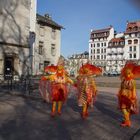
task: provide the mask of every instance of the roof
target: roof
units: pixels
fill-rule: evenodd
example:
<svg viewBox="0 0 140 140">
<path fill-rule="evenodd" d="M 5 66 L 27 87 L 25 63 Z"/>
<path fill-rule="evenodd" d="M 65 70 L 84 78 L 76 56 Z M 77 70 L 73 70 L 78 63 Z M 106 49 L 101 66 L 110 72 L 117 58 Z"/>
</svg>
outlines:
<svg viewBox="0 0 140 140">
<path fill-rule="evenodd" d="M 140 32 L 140 21 L 134 21 L 132 22 L 128 22 L 127 25 L 125 33 L 139 32 Z"/>
<path fill-rule="evenodd" d="M 113 48 L 116 47 L 114 48 L 119 47 L 124 47 L 125 40 L 123 39 L 125 38 L 112 38 L 109 43 L 108 48 Z"/>
<path fill-rule="evenodd" d="M 96 33 L 100 33 L 109 31 L 112 27 L 111 25 L 110 27 L 102 29 L 96 30 L 92 30 L 91 34 Z"/>
<path fill-rule="evenodd" d="M 127 27 L 132 27 L 132 28 L 136 26 L 139 27 L 140 27 L 140 21 L 135 21 L 133 22 L 128 22 Z"/>
<path fill-rule="evenodd" d="M 89 54 L 86 50 L 84 53 L 77 54 L 73 54 L 70 58 L 69 56 L 69 59 L 80 59 L 78 58 L 83 59 L 87 59 Z"/>
<path fill-rule="evenodd" d="M 124 39 L 122 38 L 113 38 L 113 40 L 112 38 L 110 42 L 124 42 Z"/>
<path fill-rule="evenodd" d="M 59 29 L 63 28 L 63 27 L 54 21 L 48 16 L 44 16 L 37 14 L 37 19 L 38 23 L 40 23 L 44 24 L 48 26 L 54 27 Z"/>
</svg>

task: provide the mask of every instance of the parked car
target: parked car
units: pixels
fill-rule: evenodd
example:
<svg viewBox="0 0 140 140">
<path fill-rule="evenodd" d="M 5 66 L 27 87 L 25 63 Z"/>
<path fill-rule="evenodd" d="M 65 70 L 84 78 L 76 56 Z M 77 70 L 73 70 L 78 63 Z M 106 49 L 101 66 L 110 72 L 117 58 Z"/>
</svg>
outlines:
<svg viewBox="0 0 140 140">
<path fill-rule="evenodd" d="M 119 76 L 120 74 L 116 71 L 112 71 L 114 72 L 110 72 L 109 75 L 110 76 Z"/>
</svg>

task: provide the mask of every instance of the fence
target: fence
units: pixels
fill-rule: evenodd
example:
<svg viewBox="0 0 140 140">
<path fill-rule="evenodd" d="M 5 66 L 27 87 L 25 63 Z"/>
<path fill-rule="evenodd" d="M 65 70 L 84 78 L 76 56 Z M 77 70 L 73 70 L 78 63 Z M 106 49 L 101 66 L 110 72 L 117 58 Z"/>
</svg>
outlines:
<svg viewBox="0 0 140 140">
<path fill-rule="evenodd" d="M 26 77 L 21 77 L 21 78 L 17 80 L 13 79 L 10 79 L 10 78 L 6 80 L 0 82 L 0 88 L 1 90 L 16 91 L 20 92 L 24 94 L 30 94 L 34 92 L 39 95 L 38 92 L 39 94 L 39 89 L 38 91 L 40 77 L 35 77 L 37 78 L 30 76 Z"/>
</svg>

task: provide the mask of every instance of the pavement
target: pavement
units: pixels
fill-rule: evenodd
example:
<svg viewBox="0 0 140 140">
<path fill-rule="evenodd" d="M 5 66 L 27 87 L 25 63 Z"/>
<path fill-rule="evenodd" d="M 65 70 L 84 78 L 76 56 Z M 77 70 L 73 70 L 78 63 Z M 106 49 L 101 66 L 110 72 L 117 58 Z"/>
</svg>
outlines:
<svg viewBox="0 0 140 140">
<path fill-rule="evenodd" d="M 74 91 L 71 90 L 71 93 L 66 104 L 64 104 L 61 116 L 57 115 L 55 118 L 51 118 L 50 115 L 51 108 L 51 104 L 47 103 L 44 103 L 40 97 L 35 94 L 39 93 L 32 93 L 29 96 L 28 93 L 24 94 L 20 92 L 14 91 L 1 90 L 0 95 L 0 140 L 94 140 L 140 140 L 140 114 L 132 116 L 132 126 L 129 128 L 124 128 L 120 127 L 120 123 L 122 119 L 122 114 L 117 108 L 117 100 L 116 93 L 118 92 L 118 88 L 98 87 L 98 93 L 96 101 L 94 108 L 89 108 L 89 116 L 86 120 L 82 120 L 80 114 L 81 108 L 77 106 L 77 100 Z M 140 95 L 139 97 L 140 90 L 137 90 L 138 94 L 139 102 L 140 100 Z"/>
<path fill-rule="evenodd" d="M 97 76 L 99 77 L 95 77 L 95 79 L 97 86 L 104 87 L 114 87 L 119 88 L 121 83 L 120 77 L 119 76 L 113 77 L 101 76 Z M 136 88 L 139 89 L 140 89 L 140 79 L 136 79 L 135 82 L 136 80 Z"/>
</svg>

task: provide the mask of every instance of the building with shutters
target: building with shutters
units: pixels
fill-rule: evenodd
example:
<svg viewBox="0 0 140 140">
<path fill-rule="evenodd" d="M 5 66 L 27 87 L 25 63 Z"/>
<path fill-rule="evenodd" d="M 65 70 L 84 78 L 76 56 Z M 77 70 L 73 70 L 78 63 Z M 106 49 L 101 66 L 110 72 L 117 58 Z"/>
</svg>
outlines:
<svg viewBox="0 0 140 140">
<path fill-rule="evenodd" d="M 44 71 L 45 66 L 54 64 L 55 65 L 56 65 L 60 56 L 61 40 L 61 29 L 64 28 L 53 20 L 52 21 L 52 17 L 48 14 L 45 14 L 44 16 L 37 14 L 36 19 L 36 34 L 35 45 L 32 51 L 32 74 L 35 75 L 39 75 L 43 73 Z"/>
</svg>

